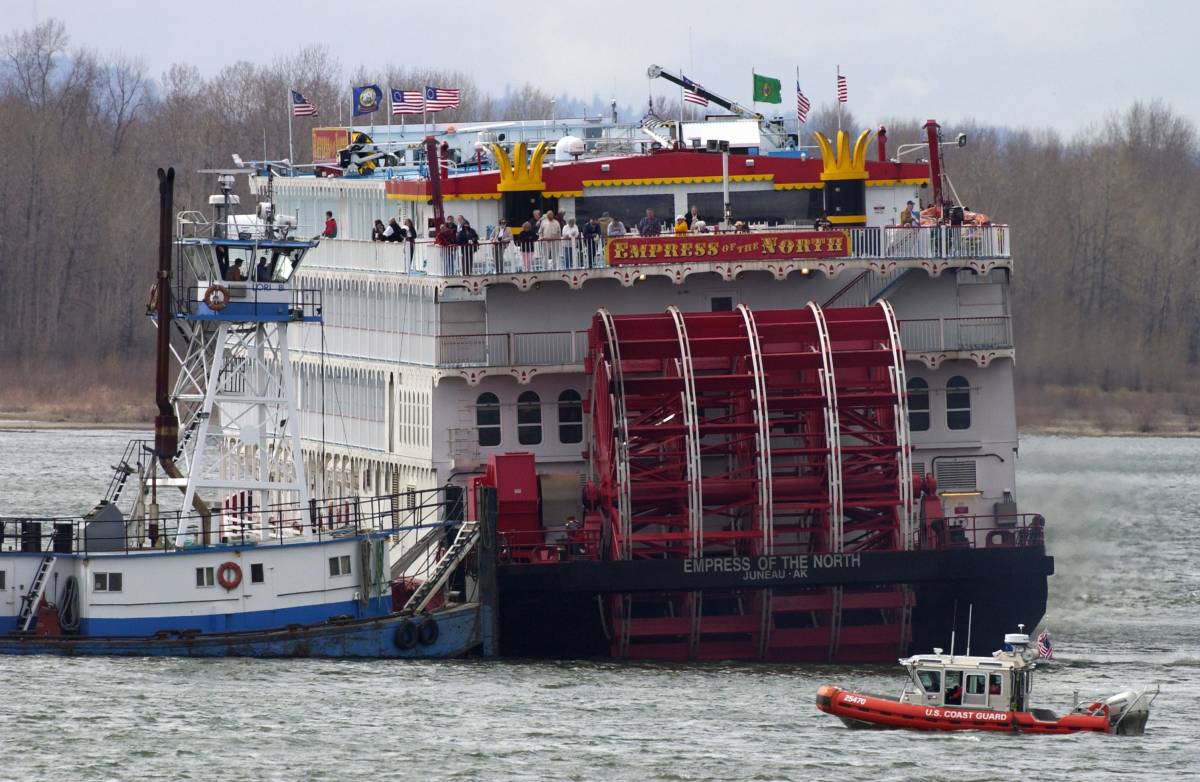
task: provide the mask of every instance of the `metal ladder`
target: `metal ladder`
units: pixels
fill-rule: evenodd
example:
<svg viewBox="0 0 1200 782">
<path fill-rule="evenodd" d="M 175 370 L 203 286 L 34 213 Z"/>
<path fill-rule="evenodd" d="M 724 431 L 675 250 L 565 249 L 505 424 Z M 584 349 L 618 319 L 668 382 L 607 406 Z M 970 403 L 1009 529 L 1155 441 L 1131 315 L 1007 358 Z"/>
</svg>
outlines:
<svg viewBox="0 0 1200 782">
<path fill-rule="evenodd" d="M 438 589 L 442 587 L 458 564 L 468 555 L 480 537 L 478 522 L 464 522 L 460 527 L 457 535 L 452 545 L 437 563 L 429 577 L 415 591 L 402 609 L 402 613 L 417 613 L 423 610 Z"/>
<path fill-rule="evenodd" d="M 42 600 L 51 572 L 56 561 L 56 556 L 49 554 L 44 556 L 27 593 L 23 597 L 22 607 L 18 619 L 19 632 L 29 632 L 36 617 L 36 608 Z"/>
</svg>

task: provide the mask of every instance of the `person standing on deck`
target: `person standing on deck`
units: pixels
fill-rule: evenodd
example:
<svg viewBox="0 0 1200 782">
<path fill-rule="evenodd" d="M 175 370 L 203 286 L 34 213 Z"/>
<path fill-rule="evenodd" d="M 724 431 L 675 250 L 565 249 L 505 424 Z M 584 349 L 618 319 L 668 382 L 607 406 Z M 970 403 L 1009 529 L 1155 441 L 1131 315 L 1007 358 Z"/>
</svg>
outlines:
<svg viewBox="0 0 1200 782">
<path fill-rule="evenodd" d="M 558 246 L 561 242 L 562 230 L 553 211 L 548 211 L 543 217 L 538 230 L 538 237 L 540 241 L 541 255 L 546 264 L 546 268 L 552 268 L 552 262 L 557 256 Z"/>
<path fill-rule="evenodd" d="M 462 272 L 464 276 L 471 275 L 473 271 L 473 260 L 478 244 L 479 236 L 466 219 L 460 216 L 460 225 L 456 239 L 462 261 Z"/>
<path fill-rule="evenodd" d="M 336 238 L 338 233 L 338 227 L 331 211 L 326 211 L 326 217 L 324 230 L 321 236 L 324 238 Z"/>
<path fill-rule="evenodd" d="M 404 231 L 404 238 L 408 245 L 408 267 L 405 271 L 411 271 L 415 255 L 415 247 L 417 236 L 417 232 L 414 224 L 411 218 L 405 218 L 402 230 Z"/>
<path fill-rule="evenodd" d="M 658 236 L 661 232 L 661 224 L 655 217 L 653 209 L 647 209 L 645 216 L 638 224 L 637 229 L 640 236 Z"/>
<path fill-rule="evenodd" d="M 567 224 L 562 229 L 562 236 L 564 248 L 565 267 L 569 269 L 573 267 L 573 258 L 576 251 L 578 250 L 581 233 L 574 217 L 567 219 Z"/>
<path fill-rule="evenodd" d="M 582 230 L 582 236 L 585 247 L 588 267 L 591 268 L 595 266 L 595 258 L 602 232 L 600 224 L 596 217 L 592 216 L 584 226 Z"/>
</svg>

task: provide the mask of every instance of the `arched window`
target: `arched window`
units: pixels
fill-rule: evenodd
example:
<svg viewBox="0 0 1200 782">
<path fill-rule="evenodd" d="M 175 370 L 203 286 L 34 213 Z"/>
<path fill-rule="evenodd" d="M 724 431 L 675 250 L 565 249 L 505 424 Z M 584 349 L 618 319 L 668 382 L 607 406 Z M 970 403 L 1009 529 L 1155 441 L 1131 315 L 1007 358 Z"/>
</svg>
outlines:
<svg viewBox="0 0 1200 782">
<path fill-rule="evenodd" d="M 954 376 L 947 381 L 946 392 L 946 417 L 948 429 L 959 430 L 968 429 L 971 424 L 971 406 L 969 381 L 961 376 Z"/>
<path fill-rule="evenodd" d="M 479 395 L 476 402 L 476 423 L 478 435 L 478 445 L 483 446 L 498 446 L 501 442 L 501 423 L 499 399 L 494 393 L 486 392 Z"/>
<path fill-rule="evenodd" d="M 566 444 L 581 443 L 583 435 L 583 413 L 581 397 L 579 393 L 572 389 L 568 389 L 559 394 L 558 401 L 558 429 L 560 442 Z"/>
<path fill-rule="evenodd" d="M 912 377 L 907 382 L 909 419 L 910 431 L 927 431 L 930 427 L 930 398 L 927 380 L 917 377 Z"/>
<path fill-rule="evenodd" d="M 542 425 L 540 399 L 537 393 L 533 391 L 526 391 L 518 397 L 517 411 L 518 439 L 519 443 L 525 445 L 533 445 L 542 443 Z"/>
</svg>

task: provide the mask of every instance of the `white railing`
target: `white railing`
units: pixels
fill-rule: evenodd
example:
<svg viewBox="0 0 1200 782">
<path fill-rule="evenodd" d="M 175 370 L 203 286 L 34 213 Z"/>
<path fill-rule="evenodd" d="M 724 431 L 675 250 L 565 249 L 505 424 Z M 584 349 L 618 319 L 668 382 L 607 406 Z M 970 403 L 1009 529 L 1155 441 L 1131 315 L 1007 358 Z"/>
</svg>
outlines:
<svg viewBox="0 0 1200 782">
<path fill-rule="evenodd" d="M 899 324 L 902 347 L 910 352 L 926 352 L 1012 348 L 1011 318 L 1005 316 L 987 317 L 946 318 L 901 320 Z"/>
<path fill-rule="evenodd" d="M 465 335 L 442 335 L 437 338 L 437 358 L 439 366 L 550 366 L 583 364 L 587 349 L 587 331 L 562 331 L 557 332 L 505 333 Z"/>
<path fill-rule="evenodd" d="M 402 273 L 452 277 L 606 267 L 603 238 L 581 239 L 557 239 L 528 242 L 483 240 L 469 245 L 442 246 L 428 240 L 412 242 L 376 242 L 361 240 L 327 239 L 309 253 L 306 264 L 313 267 Z M 852 260 L 915 260 L 1011 258 L 1009 228 L 1005 225 L 984 226 L 949 226 L 845 228 L 850 237 L 848 258 Z M 798 228 L 762 228 L 753 232 L 769 231 L 773 233 L 810 230 Z M 658 238 L 670 241 L 672 234 L 665 233 Z"/>
</svg>

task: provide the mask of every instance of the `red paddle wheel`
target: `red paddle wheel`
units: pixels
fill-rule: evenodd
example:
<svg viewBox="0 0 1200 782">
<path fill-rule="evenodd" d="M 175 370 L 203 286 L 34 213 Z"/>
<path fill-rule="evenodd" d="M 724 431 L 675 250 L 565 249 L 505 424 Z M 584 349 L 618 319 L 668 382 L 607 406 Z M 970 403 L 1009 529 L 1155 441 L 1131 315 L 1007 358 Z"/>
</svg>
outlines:
<svg viewBox="0 0 1200 782">
<path fill-rule="evenodd" d="M 614 559 L 723 557 L 771 554 L 819 554 L 902 549 L 911 541 L 912 498 L 902 355 L 894 316 L 886 302 L 876 306 L 824 312 L 814 303 L 803 309 L 753 312 L 743 306 L 732 312 L 614 316 L 598 312 L 590 334 L 593 500 L 608 522 L 608 555 Z M 911 598 L 904 588 L 847 591 L 843 588 L 683 592 L 615 596 L 610 603 L 614 655 L 676 659 L 718 658 L 827 659 L 878 658 L 881 647 L 898 652 L 907 642 Z"/>
</svg>

